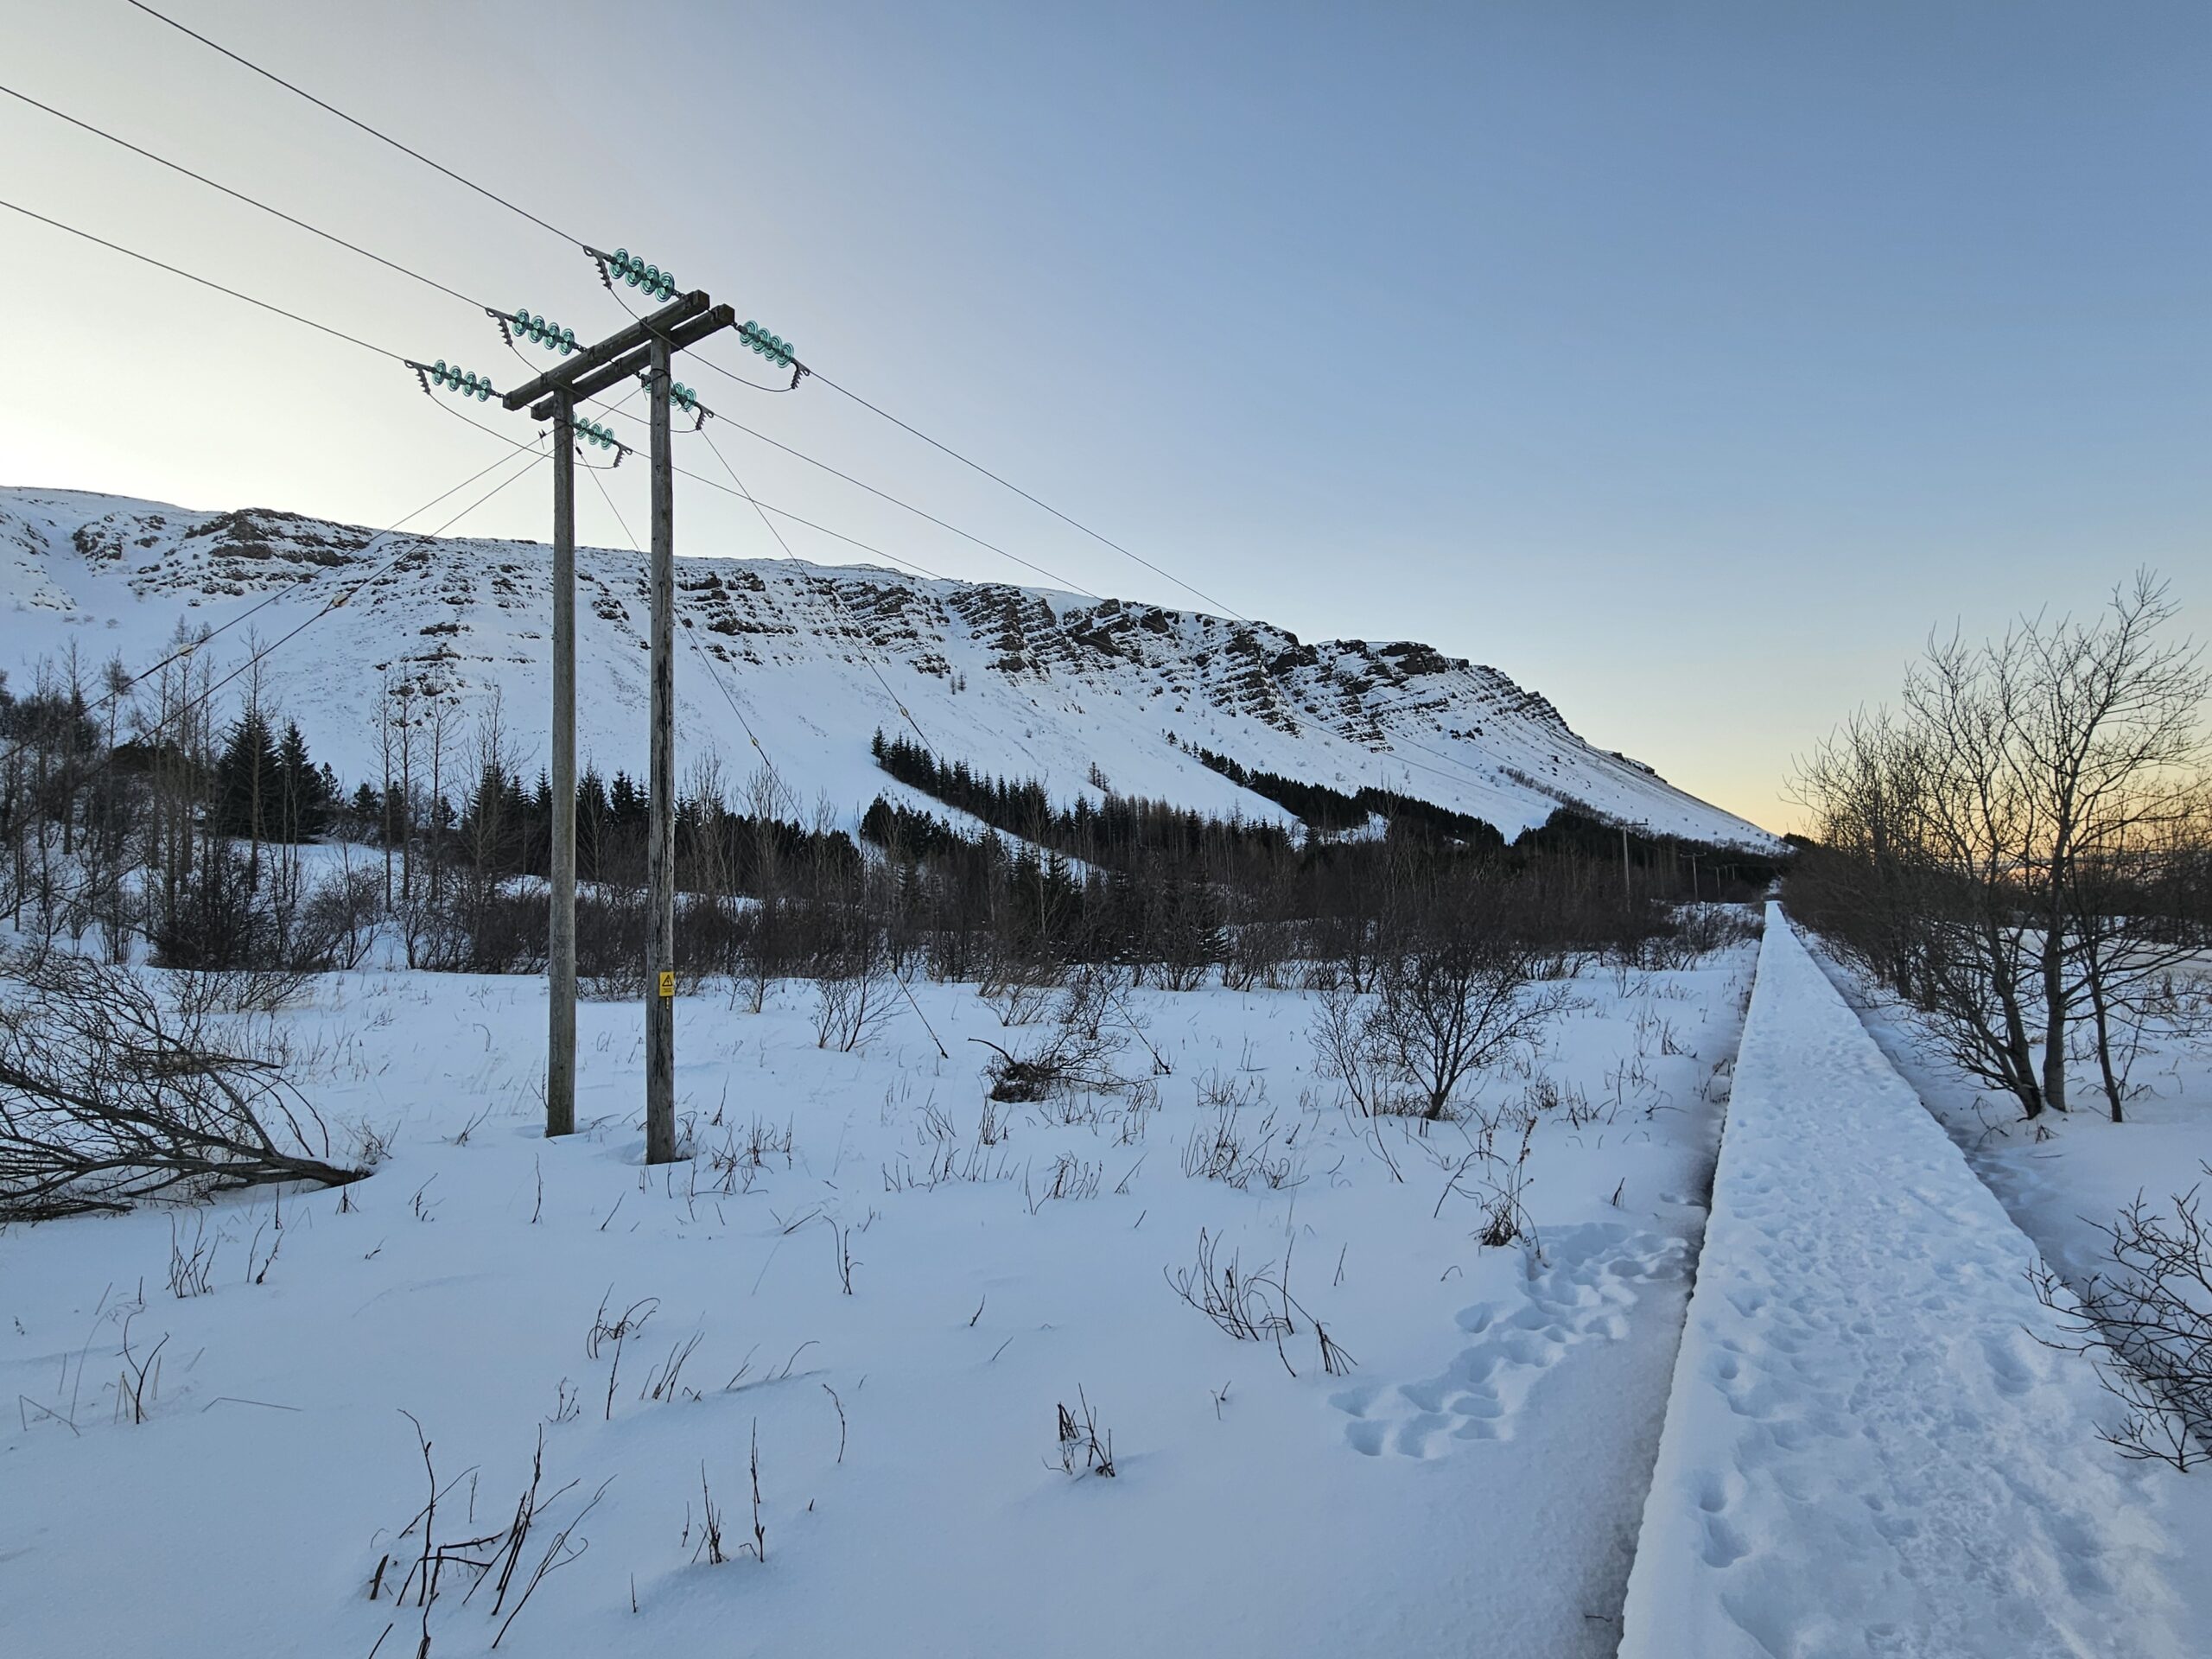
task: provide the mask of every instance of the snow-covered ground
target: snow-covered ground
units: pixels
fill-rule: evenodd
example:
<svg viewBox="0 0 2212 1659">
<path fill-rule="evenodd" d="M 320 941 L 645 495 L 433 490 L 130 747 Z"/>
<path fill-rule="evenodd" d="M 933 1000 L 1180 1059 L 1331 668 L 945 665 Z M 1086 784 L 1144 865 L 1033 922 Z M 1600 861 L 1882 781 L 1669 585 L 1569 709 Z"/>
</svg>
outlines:
<svg viewBox="0 0 2212 1659">
<path fill-rule="evenodd" d="M 2070 1081 L 2074 1110 L 2045 1113 L 2036 1125 L 2021 1122 L 2017 1103 L 1977 1085 L 1940 1060 L 1918 1033 L 1910 1010 L 1830 956 L 1817 957 L 1891 1061 L 1913 1086 L 1978 1173 L 2060 1275 L 2076 1286 L 2101 1269 L 2109 1273 L 2108 1243 L 2100 1230 L 2140 1194 L 2154 1208 L 2171 1214 L 2170 1197 L 2203 1181 L 2202 1166 L 2212 1160 L 2212 1044 L 2155 1038 L 2134 1068 L 2123 1123 L 2113 1124 L 2092 1066 L 2077 1066 Z M 2198 970 L 2212 978 L 2212 963 Z"/>
<path fill-rule="evenodd" d="M 2202 1567 L 2212 1543 L 2212 1493 L 2202 1478 L 2123 1462 L 2094 1436 L 2110 1406 L 2085 1362 L 2036 1340 L 2061 1334 L 2028 1283 L 2036 1253 L 1776 910 L 1769 917 L 1699 1273 L 1628 1596 L 1624 1655 L 1775 1656 L 2202 1655 L 2212 1631 Z"/>
<path fill-rule="evenodd" d="M 1005 1138 L 980 1147 L 982 1039 L 1015 1043 L 970 987 L 914 987 L 948 1061 L 909 1011 L 860 1053 L 817 1049 L 806 987 L 790 986 L 758 1017 L 704 995 L 679 1004 L 679 1092 L 700 1156 L 665 1170 L 641 1166 L 639 1019 L 631 1005 L 583 1009 L 579 1135 L 550 1143 L 537 1133 L 543 989 L 529 981 L 372 972 L 327 981 L 312 1007 L 279 1018 L 310 1095 L 330 1121 L 390 1146 L 372 1178 L 336 1192 L 254 1199 L 10 1229 L 0 1240 L 0 1389 L 18 1405 L 0 1433 L 0 1649 L 10 1654 L 324 1655 L 416 1654 L 423 1614 L 391 1599 L 421 1552 L 429 1478 L 410 1412 L 431 1443 L 441 1543 L 505 1530 L 543 1434 L 542 1508 L 505 1599 L 452 1568 L 429 1618 L 435 1656 L 484 1654 L 561 1529 L 574 1527 L 500 1648 L 524 1654 L 1609 1655 L 1662 1415 L 1753 956 L 1741 944 L 1681 973 L 1586 972 L 1533 1071 L 1491 1079 L 1484 1109 L 1510 1111 L 1541 1073 L 1559 1088 L 1530 1140 L 1532 1249 L 1478 1246 L 1479 1200 L 1448 1191 L 1477 1128 L 1369 1131 L 1314 1074 L 1301 993 L 1134 993 L 1129 1002 L 1169 1075 L 1133 1039 L 1120 1058 L 1139 1091 L 999 1109 Z M 1167 1276 L 1195 1267 L 1201 1229 L 1244 1274 L 1287 1274 L 1299 1327 L 1281 1344 L 1234 1340 L 1178 1298 Z M 1235 1135 L 1282 1173 L 1236 1186 L 1185 1167 L 1221 1122 L 1200 1091 L 1236 1093 Z M 1111 1442 L 1114 1477 L 1062 1472 L 1057 1408 L 1088 1405 Z M 159 1350 L 147 1421 L 118 1421 L 118 1376 Z M 172 1294 L 171 1255 L 219 1240 L 206 1294 Z M 1357 1362 L 1328 1375 L 1312 1320 Z M 754 1445 L 765 1562 L 750 1557 Z M 701 1547 L 708 1503 L 718 1512 L 724 1565 Z M 941 1159 L 982 1179 L 928 1180 Z M 630 1335 L 589 1338 L 634 1308 Z"/>
</svg>

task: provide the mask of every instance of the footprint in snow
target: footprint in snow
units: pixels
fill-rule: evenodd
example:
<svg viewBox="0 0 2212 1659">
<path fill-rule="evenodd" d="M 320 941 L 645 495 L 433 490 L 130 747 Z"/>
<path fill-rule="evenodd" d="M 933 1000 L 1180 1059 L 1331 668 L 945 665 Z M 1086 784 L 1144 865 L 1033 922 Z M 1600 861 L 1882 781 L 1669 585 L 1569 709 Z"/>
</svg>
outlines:
<svg viewBox="0 0 2212 1659">
<path fill-rule="evenodd" d="M 1677 1236 L 1632 1230 L 1617 1224 L 1594 1224 L 1546 1234 L 1543 1246 L 1550 1262 L 1527 1280 L 1527 1300 L 1509 1313 L 1482 1302 L 1460 1310 L 1455 1323 L 1474 1341 L 1435 1376 L 1399 1384 L 1363 1382 L 1333 1394 L 1331 1403 L 1353 1419 L 1345 1430 L 1347 1444 L 1363 1455 L 1434 1459 L 1465 1440 L 1508 1440 L 1536 1379 L 1581 1343 L 1624 1335 L 1627 1314 L 1643 1283 L 1682 1278 L 1687 1268 L 1687 1247 Z"/>
</svg>

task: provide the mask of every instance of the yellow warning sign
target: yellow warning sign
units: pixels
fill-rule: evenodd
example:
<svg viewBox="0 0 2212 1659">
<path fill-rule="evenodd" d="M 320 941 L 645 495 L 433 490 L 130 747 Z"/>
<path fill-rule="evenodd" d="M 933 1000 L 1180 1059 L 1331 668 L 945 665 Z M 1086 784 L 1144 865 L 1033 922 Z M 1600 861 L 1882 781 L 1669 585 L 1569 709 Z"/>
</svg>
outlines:
<svg viewBox="0 0 2212 1659">
<path fill-rule="evenodd" d="M 676 993 L 676 976 L 672 971 L 662 970 L 658 976 L 658 995 L 663 998 L 672 998 Z"/>
</svg>

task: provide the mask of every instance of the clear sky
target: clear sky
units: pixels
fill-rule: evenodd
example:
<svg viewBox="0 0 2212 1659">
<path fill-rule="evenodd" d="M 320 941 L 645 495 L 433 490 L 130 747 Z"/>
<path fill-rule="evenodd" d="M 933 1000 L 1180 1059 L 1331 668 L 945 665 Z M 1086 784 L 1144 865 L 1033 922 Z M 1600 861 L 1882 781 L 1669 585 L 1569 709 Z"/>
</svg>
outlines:
<svg viewBox="0 0 2212 1659">
<path fill-rule="evenodd" d="M 822 370 L 1238 610 L 1315 637 L 1416 638 L 1501 668 L 1550 696 L 1586 737 L 1646 759 L 1681 785 L 1778 829 L 1788 760 L 1856 703 L 1885 696 L 1931 623 L 1994 629 L 2016 608 L 2085 608 L 2139 563 L 2164 569 L 2202 635 L 2212 601 L 2212 4 L 1636 0 L 1373 5 L 708 4 L 493 0 L 156 0 L 162 9 L 601 247 L 629 246 L 790 339 Z M 116 491 L 206 507 L 268 505 L 382 525 L 493 459 L 497 443 L 437 413 L 392 364 L 0 212 L 0 481 Z M 0 80 L 503 308 L 528 307 L 593 338 L 622 321 L 582 254 L 116 0 L 0 0 Z M 0 97 L 0 194 L 424 359 L 447 357 L 509 385 L 526 372 L 480 315 Z M 686 378 L 718 409 L 1101 592 L 1189 605 L 1190 596 L 818 386 L 772 397 L 699 372 Z M 717 442 L 756 493 L 950 575 L 1035 579 L 723 426 Z M 680 550 L 776 553 L 744 504 L 679 480 Z M 549 509 L 542 472 L 456 528 L 542 537 Z M 645 468 L 607 477 L 632 528 L 645 529 Z M 608 507 L 582 488 L 582 533 L 620 545 Z M 852 550 L 791 528 L 794 552 L 842 562 Z M 678 463 L 721 475 L 696 439 Z"/>
</svg>

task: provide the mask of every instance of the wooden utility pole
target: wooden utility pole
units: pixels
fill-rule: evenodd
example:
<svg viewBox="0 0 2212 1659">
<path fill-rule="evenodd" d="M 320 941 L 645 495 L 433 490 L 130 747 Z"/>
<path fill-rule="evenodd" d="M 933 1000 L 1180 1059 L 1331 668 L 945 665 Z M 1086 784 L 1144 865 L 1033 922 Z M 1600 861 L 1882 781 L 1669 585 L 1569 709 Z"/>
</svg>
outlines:
<svg viewBox="0 0 2212 1659">
<path fill-rule="evenodd" d="M 665 340 L 656 339 L 650 348 L 649 385 L 651 448 L 651 767 L 647 858 L 646 1114 L 645 1153 L 649 1165 L 674 1160 L 674 887 L 673 495 L 670 424 L 671 355 Z"/>
<path fill-rule="evenodd" d="M 563 391 L 555 400 L 551 775 L 550 913 L 549 925 L 549 1034 L 546 1094 L 546 1135 L 557 1137 L 575 1130 L 575 982 L 576 962 L 575 902 L 576 787 L 575 741 L 575 632 L 573 399 Z"/>
<path fill-rule="evenodd" d="M 575 976 L 574 843 L 574 417 L 576 404 L 625 379 L 645 373 L 651 391 L 652 540 L 651 775 L 648 855 L 649 909 L 645 973 L 646 1080 L 645 1149 L 648 1164 L 674 1160 L 674 919 L 673 469 L 670 428 L 671 365 L 673 354 L 734 323 L 734 310 L 695 290 L 577 354 L 574 359 L 503 397 L 509 410 L 530 405 L 532 418 L 556 423 L 553 748 L 555 814 L 551 920 L 549 925 L 549 1050 L 547 1134 L 563 1135 L 574 1129 Z"/>
</svg>

